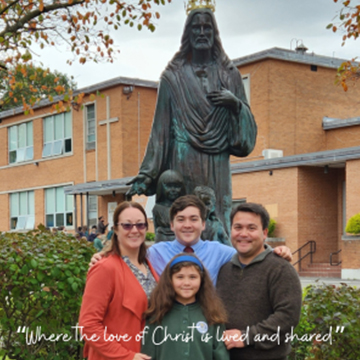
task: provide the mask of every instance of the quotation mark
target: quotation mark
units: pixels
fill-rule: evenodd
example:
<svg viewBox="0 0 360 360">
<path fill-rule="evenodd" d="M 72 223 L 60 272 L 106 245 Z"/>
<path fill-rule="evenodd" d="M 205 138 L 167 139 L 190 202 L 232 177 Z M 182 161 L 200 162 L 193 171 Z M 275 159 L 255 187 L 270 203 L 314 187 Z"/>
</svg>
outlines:
<svg viewBox="0 0 360 360">
<path fill-rule="evenodd" d="M 24 326 L 23 325 L 22 329 L 20 325 L 17 330 L 17 333 L 25 333 L 26 331 L 26 327 Z"/>
<path fill-rule="evenodd" d="M 343 332 L 345 328 L 344 326 L 340 326 L 342 327 L 338 326 L 337 325 L 335 333 L 336 332 L 337 333 L 341 332 L 339 333 L 343 333 Z"/>
</svg>

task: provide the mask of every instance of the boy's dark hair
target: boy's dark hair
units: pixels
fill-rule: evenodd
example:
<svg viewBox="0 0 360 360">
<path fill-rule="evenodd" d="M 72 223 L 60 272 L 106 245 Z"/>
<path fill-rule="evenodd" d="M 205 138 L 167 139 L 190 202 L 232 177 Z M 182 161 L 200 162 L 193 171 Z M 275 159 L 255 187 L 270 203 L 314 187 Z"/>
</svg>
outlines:
<svg viewBox="0 0 360 360">
<path fill-rule="evenodd" d="M 148 319 L 150 323 L 158 323 L 160 324 L 163 318 L 172 308 L 175 301 L 176 294 L 172 284 L 172 276 L 184 267 L 195 266 L 201 277 L 201 284 L 198 293 L 196 294 L 196 298 L 200 305 L 203 313 L 209 325 L 215 324 L 219 324 L 227 322 L 227 316 L 223 305 L 216 291 L 211 279 L 206 269 L 202 271 L 198 265 L 190 261 L 177 263 L 171 267 L 171 264 L 174 259 L 185 255 L 197 258 L 194 254 L 181 253 L 174 256 L 169 262 L 165 268 L 159 280 L 159 283 L 153 291 L 150 298 L 148 310 L 144 313 L 144 317 Z"/>
<path fill-rule="evenodd" d="M 242 203 L 244 204 L 240 204 L 233 208 L 230 217 L 231 225 L 233 224 L 233 220 L 235 216 L 238 212 L 246 212 L 253 213 L 259 216 L 260 216 L 263 230 L 268 229 L 270 218 L 268 211 L 260 204 L 254 203 Z"/>
<path fill-rule="evenodd" d="M 202 221 L 206 221 L 206 216 L 207 210 L 204 204 L 197 196 L 193 195 L 186 195 L 178 198 L 174 201 L 170 209 L 170 220 L 172 223 L 177 213 L 184 210 L 186 208 L 191 206 L 199 209 Z"/>
</svg>

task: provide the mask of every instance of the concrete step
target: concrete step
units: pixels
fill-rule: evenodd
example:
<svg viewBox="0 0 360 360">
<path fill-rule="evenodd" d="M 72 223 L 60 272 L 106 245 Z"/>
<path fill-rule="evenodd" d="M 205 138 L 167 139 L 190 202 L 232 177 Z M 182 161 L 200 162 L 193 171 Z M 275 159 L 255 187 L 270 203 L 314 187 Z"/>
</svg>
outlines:
<svg viewBox="0 0 360 360">
<path fill-rule="evenodd" d="M 333 270 L 339 268 L 341 269 L 341 266 L 333 266 L 329 264 L 331 263 L 315 263 L 311 264 L 307 264 L 306 268 L 304 265 L 304 269 L 311 270 L 311 271 L 315 269 L 322 270 Z"/>
<path fill-rule="evenodd" d="M 332 266 L 328 263 L 312 263 L 302 267 L 301 271 L 299 272 L 299 276 L 312 277 L 326 277 L 341 278 L 341 266 Z"/>
<path fill-rule="evenodd" d="M 318 271 L 316 270 L 312 271 L 306 270 L 308 271 L 303 271 L 299 272 L 299 276 L 306 277 L 313 277 L 320 278 L 318 277 L 329 278 L 341 278 L 341 270 L 339 271 Z"/>
</svg>

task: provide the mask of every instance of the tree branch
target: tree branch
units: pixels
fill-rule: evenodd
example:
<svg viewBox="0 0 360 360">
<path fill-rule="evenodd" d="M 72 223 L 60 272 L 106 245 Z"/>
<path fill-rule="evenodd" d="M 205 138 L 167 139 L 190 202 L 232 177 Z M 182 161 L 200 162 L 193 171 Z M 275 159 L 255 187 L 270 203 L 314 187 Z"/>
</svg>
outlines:
<svg viewBox="0 0 360 360">
<path fill-rule="evenodd" d="M 5 34 L 9 33 L 13 34 L 17 33 L 19 29 L 24 28 L 24 25 L 28 23 L 33 19 L 37 18 L 38 16 L 42 14 L 51 12 L 55 10 L 61 9 L 65 9 L 67 8 L 76 6 L 85 3 L 85 0 L 74 0 L 73 3 L 69 4 L 68 2 L 64 3 L 57 3 L 46 6 L 44 6 L 44 8 L 41 12 L 40 9 L 36 9 L 30 12 L 25 15 L 14 24 L 15 25 L 7 26 L 1 33 L 0 31 L 0 36 L 5 38 Z"/>
</svg>

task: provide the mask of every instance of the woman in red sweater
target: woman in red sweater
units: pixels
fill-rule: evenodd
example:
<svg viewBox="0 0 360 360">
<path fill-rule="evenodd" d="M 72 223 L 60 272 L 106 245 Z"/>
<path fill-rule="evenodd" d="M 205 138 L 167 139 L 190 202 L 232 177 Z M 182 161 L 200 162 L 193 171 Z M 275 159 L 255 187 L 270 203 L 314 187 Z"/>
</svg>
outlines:
<svg viewBox="0 0 360 360">
<path fill-rule="evenodd" d="M 148 225 L 145 211 L 140 204 L 133 202 L 123 202 L 116 209 L 114 213 L 114 233 L 111 240 L 111 245 L 104 258 L 94 265 L 89 271 L 81 307 L 79 323 L 82 337 L 85 341 L 84 356 L 91 360 L 106 360 L 110 359 L 125 360 L 150 360 L 149 356 L 140 353 L 142 330 L 144 326 L 142 315 L 147 309 L 149 296 L 156 284 L 158 277 L 151 265 L 145 258 L 146 254 L 145 236 Z"/>
</svg>

